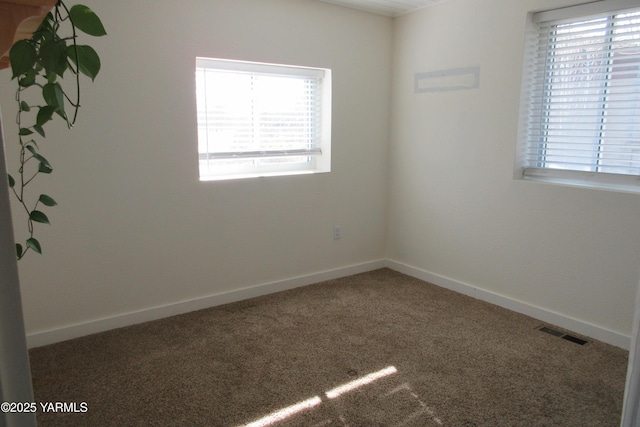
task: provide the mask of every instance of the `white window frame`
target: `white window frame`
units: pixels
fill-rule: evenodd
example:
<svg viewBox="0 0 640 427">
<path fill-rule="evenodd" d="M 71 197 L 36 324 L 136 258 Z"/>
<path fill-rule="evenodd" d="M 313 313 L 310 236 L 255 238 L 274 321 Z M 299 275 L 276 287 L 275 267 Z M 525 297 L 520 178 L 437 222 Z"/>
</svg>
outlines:
<svg viewBox="0 0 640 427">
<path fill-rule="evenodd" d="M 206 181 L 331 172 L 331 69 L 221 59 L 196 57 L 196 94 L 198 118 L 198 152 L 200 181 Z M 308 115 L 305 119 L 308 129 L 303 137 L 296 136 L 296 141 L 290 146 L 283 140 L 281 145 L 272 137 L 268 148 L 261 144 L 261 138 L 257 136 L 245 137 L 244 141 L 249 143 L 241 149 L 228 144 L 230 133 L 240 132 L 241 127 L 235 128 L 216 123 L 217 117 L 211 105 L 215 105 L 216 99 L 225 99 L 222 93 L 210 88 L 206 90 L 206 82 L 214 76 L 242 76 L 245 80 L 255 82 L 259 79 L 270 82 L 299 82 L 303 81 L 308 83 L 309 98 Z M 256 129 L 264 124 L 261 118 L 265 112 L 251 114 L 251 118 L 245 118 L 245 127 L 248 120 Z M 251 104 L 260 97 L 252 89 L 248 89 Z M 228 108 L 218 103 L 215 108 Z M 273 104 L 267 99 L 266 106 Z M 223 143 L 223 132 L 227 135 Z M 216 98 L 216 92 L 221 96 Z"/>
<path fill-rule="evenodd" d="M 542 49 L 547 49 L 540 41 L 540 28 L 543 24 L 551 22 L 560 24 L 568 22 L 579 22 L 596 17 L 619 14 L 621 12 L 640 11 L 638 0 L 605 0 L 546 11 L 529 13 L 528 17 L 518 137 L 518 146 L 516 164 L 516 178 L 585 187 L 635 192 L 640 192 L 640 171 L 631 173 L 608 173 L 595 170 L 576 170 L 564 169 L 556 164 L 548 167 L 540 154 L 537 158 L 530 153 L 535 150 L 540 151 L 545 142 L 540 117 L 544 114 L 540 106 L 545 101 L 540 101 L 545 95 L 545 89 L 550 89 L 549 85 L 540 84 L 541 80 L 548 83 L 546 72 L 550 67 L 544 58 L 547 53 L 537 54 Z M 627 139 L 639 142 L 632 147 L 640 149 L 640 133 L 635 125 L 632 130 L 633 136 Z M 634 83 L 634 91 L 640 87 L 640 71 L 638 71 L 638 81 Z M 633 106 L 635 114 L 640 116 L 640 100 L 637 107 Z M 606 113 L 608 107 L 603 104 L 602 111 Z"/>
</svg>

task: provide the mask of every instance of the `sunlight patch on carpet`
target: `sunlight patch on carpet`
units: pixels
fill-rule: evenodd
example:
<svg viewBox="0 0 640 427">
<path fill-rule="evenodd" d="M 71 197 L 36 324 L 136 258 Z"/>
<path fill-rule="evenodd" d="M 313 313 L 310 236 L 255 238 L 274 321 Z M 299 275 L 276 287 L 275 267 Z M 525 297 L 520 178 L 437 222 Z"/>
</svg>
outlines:
<svg viewBox="0 0 640 427">
<path fill-rule="evenodd" d="M 343 384 L 325 392 L 321 396 L 315 396 L 295 404 L 273 412 L 257 420 L 242 426 L 243 427 L 268 427 L 289 418 L 318 406 L 325 401 L 335 399 L 345 394 L 381 379 L 397 373 L 398 371 L 393 365 L 361 377 L 357 379 Z M 427 406 L 411 388 L 407 382 L 384 394 L 388 397 L 395 397 L 410 401 L 414 402 L 418 404 L 418 408 L 411 413 L 404 416 L 404 420 L 397 426 L 402 426 L 414 422 L 418 417 L 426 416 L 432 421 L 439 425 L 443 425 L 442 419 L 438 418 L 432 409 Z M 315 424 L 320 426 L 331 424 L 331 420 L 327 420 L 320 424 Z M 400 398 L 400 394 L 405 394 L 407 397 Z M 350 374 L 356 372 L 350 370 Z M 341 420 L 346 423 L 341 416 Z"/>
<path fill-rule="evenodd" d="M 283 420 L 303 411 L 307 410 L 322 403 L 322 399 L 318 396 L 314 397 L 300 402 L 271 413 L 257 420 L 243 426 L 244 427 L 265 427 Z M 344 384 L 326 392 L 325 394 L 327 398 L 332 399 L 338 397 L 343 394 L 360 387 L 397 372 L 397 370 L 394 366 L 390 366 L 379 371 L 372 373 L 353 381 Z"/>
<path fill-rule="evenodd" d="M 397 373 L 397 369 L 393 366 L 390 366 L 381 370 L 367 375 L 363 377 L 353 381 L 347 383 L 330 390 L 325 393 L 329 399 L 333 399 L 341 395 L 350 391 L 368 384 L 381 378 Z"/>
<path fill-rule="evenodd" d="M 322 401 L 320 397 L 316 396 L 315 397 L 305 400 L 274 412 L 260 419 L 245 425 L 245 427 L 265 427 L 290 417 L 300 412 L 308 409 L 320 404 Z"/>
</svg>

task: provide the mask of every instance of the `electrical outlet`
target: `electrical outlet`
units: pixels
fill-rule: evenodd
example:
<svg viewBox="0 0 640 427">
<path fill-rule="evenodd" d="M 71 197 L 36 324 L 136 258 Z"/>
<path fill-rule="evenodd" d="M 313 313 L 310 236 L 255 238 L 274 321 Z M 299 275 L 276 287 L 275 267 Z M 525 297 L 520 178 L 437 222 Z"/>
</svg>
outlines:
<svg viewBox="0 0 640 427">
<path fill-rule="evenodd" d="M 339 240 L 341 237 L 341 227 L 337 225 L 335 225 L 333 230 L 333 234 L 334 240 Z"/>
</svg>

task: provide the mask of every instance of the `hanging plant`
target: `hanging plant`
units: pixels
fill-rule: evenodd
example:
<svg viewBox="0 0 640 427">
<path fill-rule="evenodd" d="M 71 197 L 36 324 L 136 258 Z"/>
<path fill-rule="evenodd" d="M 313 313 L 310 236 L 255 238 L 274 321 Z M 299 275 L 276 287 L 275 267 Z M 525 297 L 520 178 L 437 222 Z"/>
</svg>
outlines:
<svg viewBox="0 0 640 427">
<path fill-rule="evenodd" d="M 43 193 L 37 196 L 28 195 L 26 190 L 37 176 L 50 174 L 53 170 L 51 163 L 43 156 L 38 141 L 45 138 L 45 125 L 58 118 L 64 121 L 69 129 L 75 124 L 80 106 L 80 75 L 84 74 L 93 81 L 99 73 L 101 65 L 99 55 L 91 46 L 77 44 L 79 31 L 97 37 L 107 35 L 101 20 L 89 7 L 78 4 L 69 9 L 61 0 L 56 5 L 30 39 L 15 41 L 9 53 L 13 79 L 17 80 L 16 100 L 18 105 L 17 121 L 20 150 L 18 175 L 8 175 L 9 185 L 26 214 L 28 236 L 23 243 L 16 243 L 17 258 L 21 259 L 30 250 L 42 254 L 42 245 L 34 236 L 35 224 L 49 224 L 49 218 L 43 211 L 45 207 L 52 207 L 58 204 L 53 197 Z M 62 80 L 65 74 L 72 75 L 70 79 Z M 64 88 L 69 81 L 72 89 Z"/>
</svg>

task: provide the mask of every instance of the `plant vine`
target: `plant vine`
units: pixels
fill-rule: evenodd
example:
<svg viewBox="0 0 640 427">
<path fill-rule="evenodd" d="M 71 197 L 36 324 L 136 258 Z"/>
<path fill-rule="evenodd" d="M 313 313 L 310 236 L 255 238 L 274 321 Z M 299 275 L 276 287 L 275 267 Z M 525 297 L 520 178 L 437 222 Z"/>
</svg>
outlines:
<svg viewBox="0 0 640 427">
<path fill-rule="evenodd" d="M 16 100 L 19 108 L 16 118 L 20 148 L 18 176 L 8 175 L 9 186 L 26 214 L 28 236 L 23 244 L 16 243 L 17 258 L 22 259 L 29 250 L 42 254 L 42 244 L 34 237 L 35 223 L 50 224 L 49 218 L 43 211 L 44 207 L 55 207 L 58 203 L 48 194 L 40 194 L 35 201 L 24 190 L 41 174 L 51 174 L 53 169 L 50 163 L 42 154 L 36 138 L 45 139 L 44 127 L 58 115 L 70 129 L 75 124 L 80 106 L 80 75 L 84 74 L 94 81 L 99 72 L 101 65 L 99 56 L 91 46 L 77 44 L 78 30 L 92 36 L 104 36 L 106 32 L 98 16 L 87 6 L 76 4 L 70 9 L 60 0 L 29 39 L 16 41 L 9 52 L 13 78 L 17 80 Z M 66 91 L 60 81 L 68 71 L 73 77 L 75 89 L 73 93 Z M 72 110 L 71 117 L 66 110 Z M 69 32 L 64 36 L 63 31 Z"/>
</svg>

